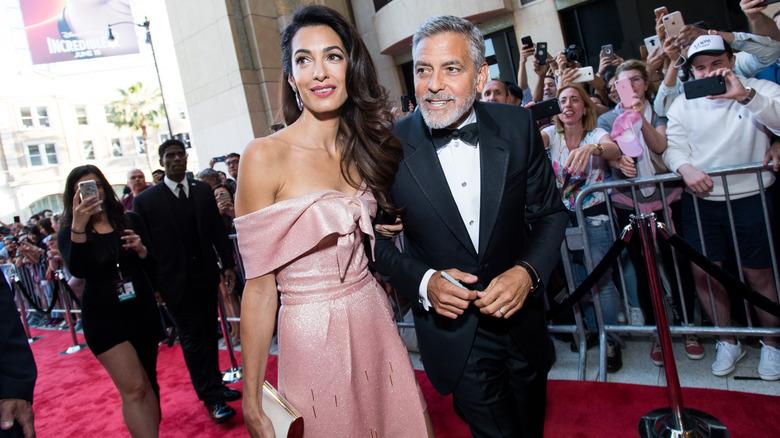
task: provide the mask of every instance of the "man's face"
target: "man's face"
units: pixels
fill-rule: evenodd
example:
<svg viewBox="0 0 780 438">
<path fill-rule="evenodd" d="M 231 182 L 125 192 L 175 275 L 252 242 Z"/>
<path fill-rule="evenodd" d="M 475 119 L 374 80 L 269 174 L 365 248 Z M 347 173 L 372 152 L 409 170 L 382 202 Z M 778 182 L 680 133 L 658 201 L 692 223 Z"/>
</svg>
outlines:
<svg viewBox="0 0 780 438">
<path fill-rule="evenodd" d="M 508 91 L 504 83 L 498 80 L 492 80 L 486 84 L 482 91 L 482 101 L 487 102 L 508 103 Z"/>
<path fill-rule="evenodd" d="M 458 126 L 466 119 L 479 91 L 485 86 L 488 70 L 486 62 L 476 72 L 469 54 L 467 36 L 451 32 L 443 32 L 425 38 L 419 42 L 414 55 L 415 81 L 415 91 L 421 113 L 427 125 L 435 129 Z"/>
<path fill-rule="evenodd" d="M 557 91 L 557 87 L 554 78 L 550 77 L 545 77 L 544 79 L 543 96 L 543 100 L 547 100 L 556 97 Z"/>
<path fill-rule="evenodd" d="M 234 180 L 238 177 L 237 176 L 239 165 L 239 157 L 229 157 L 225 162 L 227 166 L 228 170 L 228 172 Z"/>
<path fill-rule="evenodd" d="M 127 185 L 129 186 L 133 194 L 136 195 L 145 189 L 147 186 L 143 172 L 140 170 L 134 170 L 129 176 Z"/>
<path fill-rule="evenodd" d="M 734 57 L 729 58 L 726 52 L 718 55 L 699 54 L 692 60 L 691 69 L 695 79 L 701 79 L 707 77 L 709 73 L 721 68 L 727 68 L 734 69 Z"/>
<path fill-rule="evenodd" d="M 160 164 L 165 168 L 165 173 L 172 181 L 181 182 L 184 178 L 186 174 L 187 160 L 187 154 L 183 147 L 177 145 L 173 145 L 166 148 L 162 157 L 160 157 Z"/>
</svg>

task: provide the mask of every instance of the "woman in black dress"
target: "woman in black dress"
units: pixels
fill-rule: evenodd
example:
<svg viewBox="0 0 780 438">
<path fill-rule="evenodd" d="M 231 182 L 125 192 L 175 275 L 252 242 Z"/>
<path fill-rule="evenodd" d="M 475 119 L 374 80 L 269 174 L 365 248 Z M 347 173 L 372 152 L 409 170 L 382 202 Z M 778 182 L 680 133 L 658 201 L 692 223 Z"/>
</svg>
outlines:
<svg viewBox="0 0 780 438">
<path fill-rule="evenodd" d="M 160 423 L 159 392 L 156 376 L 157 343 L 160 324 L 155 302 L 145 269 L 154 268 L 145 244 L 148 240 L 147 233 L 140 218 L 132 212 L 126 212 L 102 172 L 93 165 L 74 167 L 66 180 L 62 226 L 58 235 L 59 248 L 69 270 L 74 276 L 86 279 L 82 299 L 82 323 L 86 342 L 115 384 L 121 396 L 124 421 L 131 435 L 135 437 L 157 437 Z M 95 180 L 99 195 L 81 198 L 79 182 Z"/>
</svg>

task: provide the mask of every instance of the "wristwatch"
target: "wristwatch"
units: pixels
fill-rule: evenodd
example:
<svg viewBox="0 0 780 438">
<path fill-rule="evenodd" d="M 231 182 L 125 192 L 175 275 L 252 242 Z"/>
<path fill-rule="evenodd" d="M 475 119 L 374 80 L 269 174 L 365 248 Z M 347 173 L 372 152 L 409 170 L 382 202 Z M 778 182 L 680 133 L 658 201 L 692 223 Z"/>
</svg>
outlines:
<svg viewBox="0 0 780 438">
<path fill-rule="evenodd" d="M 598 150 L 598 156 L 599 156 L 603 155 L 604 151 L 604 148 L 602 144 L 599 143 L 595 145 L 597 150 Z"/>
<path fill-rule="evenodd" d="M 745 89 L 749 92 L 748 93 L 745 99 L 739 101 L 739 104 L 744 105 L 746 105 L 752 101 L 755 97 L 757 93 L 757 92 L 754 88 L 748 87 Z"/>
</svg>

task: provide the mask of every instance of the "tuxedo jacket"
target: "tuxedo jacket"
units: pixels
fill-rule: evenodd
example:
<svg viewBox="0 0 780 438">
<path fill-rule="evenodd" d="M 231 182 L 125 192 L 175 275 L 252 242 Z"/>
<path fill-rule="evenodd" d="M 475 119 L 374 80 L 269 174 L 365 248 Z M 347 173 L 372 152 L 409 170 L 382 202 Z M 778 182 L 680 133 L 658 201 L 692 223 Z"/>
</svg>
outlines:
<svg viewBox="0 0 780 438">
<path fill-rule="evenodd" d="M 427 126 L 419 111 L 397 122 L 394 132 L 403 144 L 404 154 L 391 191 L 393 205 L 406 207 L 404 222 L 405 248 L 401 254 L 389 239 L 377 236 L 374 267 L 389 278 L 392 285 L 413 303 L 419 303 L 419 285 L 426 271 L 454 268 L 478 276 L 479 282 L 466 287 L 482 291 L 497 276 L 523 260 L 534 267 L 545 282 L 558 260 L 568 217 L 555 184 L 553 171 L 538 130 L 529 110 L 513 105 L 476 102 L 474 106 L 478 125 L 481 174 L 479 249 L 474 247 L 449 189 Z M 443 394 L 451 393 L 457 384 L 472 345 L 479 319 L 494 317 L 482 315 L 473 304 L 454 321 L 415 304 L 413 312 L 422 359 L 431 382 Z M 553 352 L 546 326 L 540 290 L 533 296 L 529 296 L 522 308 L 508 320 L 502 322 L 515 340 L 532 366 L 546 374 L 552 364 Z"/>
<path fill-rule="evenodd" d="M 180 303 L 186 292 L 186 261 L 181 224 L 177 223 L 173 210 L 177 206 L 169 188 L 162 182 L 145 190 L 134 198 L 133 210 L 142 218 L 148 230 L 151 243 L 149 250 L 158 262 L 155 286 L 167 303 L 174 304 Z M 187 180 L 189 185 L 189 196 L 194 203 L 194 212 L 199 240 L 199 247 L 209 285 L 216 291 L 220 280 L 217 258 L 217 252 L 224 268 L 234 268 L 233 247 L 217 207 L 213 192 L 208 184 L 198 181 Z"/>
</svg>

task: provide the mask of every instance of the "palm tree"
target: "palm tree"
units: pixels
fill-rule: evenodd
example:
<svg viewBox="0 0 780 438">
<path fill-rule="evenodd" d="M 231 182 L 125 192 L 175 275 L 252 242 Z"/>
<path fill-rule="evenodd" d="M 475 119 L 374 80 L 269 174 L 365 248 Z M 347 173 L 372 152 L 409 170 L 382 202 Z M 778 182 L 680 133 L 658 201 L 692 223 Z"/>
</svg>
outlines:
<svg viewBox="0 0 780 438">
<path fill-rule="evenodd" d="M 150 171 L 153 171 L 151 156 L 147 142 L 148 128 L 158 128 L 160 124 L 156 121 L 163 115 L 165 110 L 161 101 L 161 95 L 159 91 L 146 88 L 140 81 L 124 89 L 117 89 L 122 97 L 118 100 L 111 102 L 110 121 L 119 128 L 126 126 L 135 131 L 141 131 L 145 151 Z"/>
</svg>

